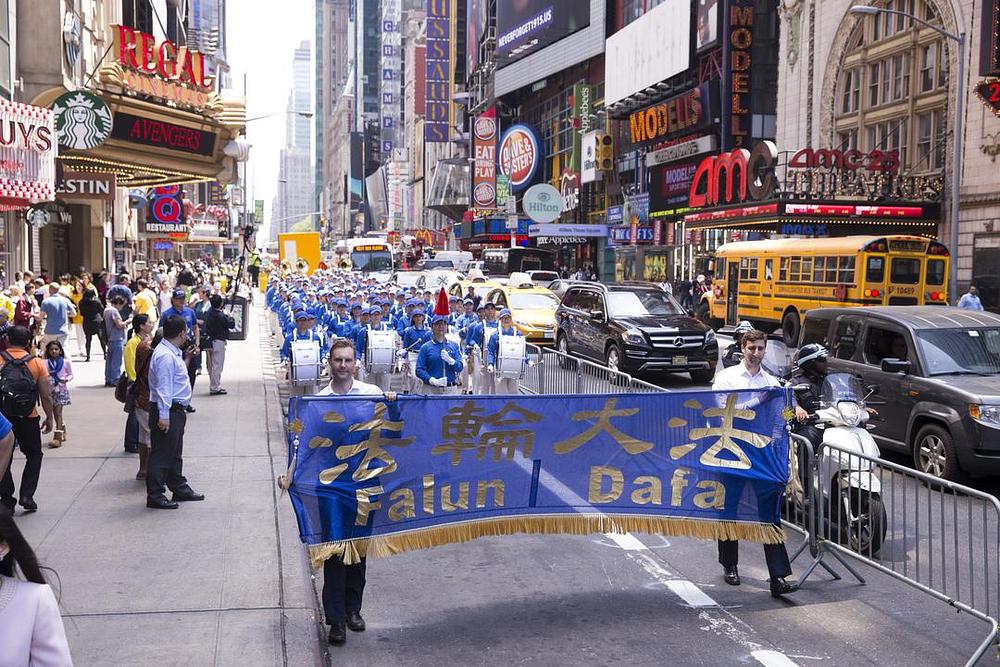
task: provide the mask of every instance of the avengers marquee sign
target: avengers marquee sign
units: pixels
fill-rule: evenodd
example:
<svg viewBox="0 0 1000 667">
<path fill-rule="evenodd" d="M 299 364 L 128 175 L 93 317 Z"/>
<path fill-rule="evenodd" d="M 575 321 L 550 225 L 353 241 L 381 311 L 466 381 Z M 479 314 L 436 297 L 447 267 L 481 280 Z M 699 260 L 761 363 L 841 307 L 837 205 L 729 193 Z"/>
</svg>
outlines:
<svg viewBox="0 0 1000 667">
<path fill-rule="evenodd" d="M 774 199 L 809 199 L 896 200 L 936 202 L 940 200 L 943 184 L 941 177 L 911 176 L 900 173 L 900 162 L 898 151 L 873 151 L 867 154 L 856 150 L 847 151 L 805 148 L 796 152 L 786 164 L 779 164 L 777 148 L 771 141 L 756 143 L 752 150 L 740 149 L 704 158 L 696 169 L 690 185 L 688 200 L 690 208 L 711 207 Z"/>
</svg>

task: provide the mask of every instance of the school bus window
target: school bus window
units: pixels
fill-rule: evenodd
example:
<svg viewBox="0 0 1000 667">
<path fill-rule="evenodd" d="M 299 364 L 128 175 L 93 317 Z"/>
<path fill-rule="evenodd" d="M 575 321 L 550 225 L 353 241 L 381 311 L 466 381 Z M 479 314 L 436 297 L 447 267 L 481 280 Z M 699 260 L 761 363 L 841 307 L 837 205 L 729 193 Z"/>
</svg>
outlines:
<svg viewBox="0 0 1000 667">
<path fill-rule="evenodd" d="M 788 281 L 788 272 L 790 259 L 791 258 L 787 257 L 780 258 L 779 275 L 779 281 Z"/>
<path fill-rule="evenodd" d="M 799 282 L 801 279 L 801 257 L 791 257 L 790 281 L 795 282 Z"/>
<path fill-rule="evenodd" d="M 938 259 L 930 259 L 927 263 L 926 273 L 927 271 L 926 281 L 928 285 L 934 285 L 938 286 L 944 284 L 945 276 L 945 264 L 944 260 Z"/>
<path fill-rule="evenodd" d="M 920 279 L 920 260 L 916 258 L 902 258 L 898 257 L 891 260 L 890 279 L 892 283 L 903 284 L 917 284 Z"/>
<path fill-rule="evenodd" d="M 716 270 L 715 275 L 717 281 L 722 281 L 726 280 L 726 258 L 717 258 L 716 263 Z"/>
<path fill-rule="evenodd" d="M 837 282 L 837 273 L 838 257 L 828 256 L 826 259 L 826 276 L 825 281 L 832 284 Z"/>
<path fill-rule="evenodd" d="M 884 281 L 885 267 L 885 257 L 876 257 L 868 257 L 866 271 L 866 282 L 876 282 L 880 283 Z"/>
<path fill-rule="evenodd" d="M 825 262 L 826 258 L 822 256 L 814 257 L 813 270 L 813 282 L 818 282 L 816 283 L 824 282 L 825 278 Z"/>
<path fill-rule="evenodd" d="M 848 284 L 853 284 L 854 282 L 855 256 L 846 257 L 842 257 L 837 258 L 839 259 L 838 282 Z"/>
<path fill-rule="evenodd" d="M 811 281 L 813 272 L 812 266 L 813 258 L 811 257 L 803 257 L 801 267 L 802 281 L 807 282 Z"/>
<path fill-rule="evenodd" d="M 758 258 L 750 258 L 749 279 L 754 281 L 758 280 Z"/>
</svg>

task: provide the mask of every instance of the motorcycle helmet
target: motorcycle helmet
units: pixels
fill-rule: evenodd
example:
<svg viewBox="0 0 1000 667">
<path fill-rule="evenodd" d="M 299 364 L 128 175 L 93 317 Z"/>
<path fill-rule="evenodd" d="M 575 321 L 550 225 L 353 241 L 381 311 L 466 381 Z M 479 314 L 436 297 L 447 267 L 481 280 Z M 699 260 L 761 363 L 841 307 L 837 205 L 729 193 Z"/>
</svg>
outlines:
<svg viewBox="0 0 1000 667">
<path fill-rule="evenodd" d="M 748 321 L 744 320 L 738 323 L 734 329 L 732 335 L 734 343 L 739 347 L 741 344 L 741 339 L 744 333 L 754 330 L 754 326 Z"/>
<path fill-rule="evenodd" d="M 812 371 L 816 363 L 820 361 L 825 361 L 828 357 L 828 350 L 823 346 L 816 343 L 812 343 L 803 346 L 798 351 L 795 358 L 796 366 L 805 371 Z"/>
</svg>

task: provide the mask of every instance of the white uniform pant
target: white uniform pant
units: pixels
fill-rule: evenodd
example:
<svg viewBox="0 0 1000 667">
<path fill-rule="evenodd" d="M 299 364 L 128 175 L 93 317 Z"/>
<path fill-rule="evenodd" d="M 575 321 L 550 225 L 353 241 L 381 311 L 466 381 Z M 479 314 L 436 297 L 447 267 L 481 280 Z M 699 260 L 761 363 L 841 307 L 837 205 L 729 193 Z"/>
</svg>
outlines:
<svg viewBox="0 0 1000 667">
<path fill-rule="evenodd" d="M 519 394 L 519 378 L 507 378 L 497 377 L 495 380 L 495 394 Z"/>
<path fill-rule="evenodd" d="M 421 383 L 420 389 L 417 393 L 428 395 L 458 395 L 460 392 L 460 388 L 456 386 L 438 387 L 431 385 Z"/>
<path fill-rule="evenodd" d="M 480 395 L 492 395 L 496 393 L 495 382 L 495 375 L 489 372 L 486 364 L 481 362 L 476 378 L 476 393 Z"/>
<path fill-rule="evenodd" d="M 298 396 L 308 396 L 315 395 L 317 391 L 317 385 L 313 384 L 303 385 L 296 385 L 292 384 L 289 391 L 289 395 L 293 397 Z"/>
<path fill-rule="evenodd" d="M 391 391 L 391 373 L 387 372 L 369 372 L 365 371 L 365 377 L 363 381 L 376 385 L 384 392 Z"/>
</svg>

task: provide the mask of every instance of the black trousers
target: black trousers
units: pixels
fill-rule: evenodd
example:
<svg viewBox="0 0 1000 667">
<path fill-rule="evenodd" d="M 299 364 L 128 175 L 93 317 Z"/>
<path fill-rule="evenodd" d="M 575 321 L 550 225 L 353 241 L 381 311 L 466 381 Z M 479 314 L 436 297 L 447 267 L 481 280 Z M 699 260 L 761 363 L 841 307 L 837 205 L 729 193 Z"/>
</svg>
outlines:
<svg viewBox="0 0 1000 667">
<path fill-rule="evenodd" d="M 11 421 L 17 445 L 26 458 L 26 462 L 22 474 L 19 498 L 33 498 L 38 485 L 43 455 L 41 442 L 40 417 L 13 418 Z M 12 459 L 0 480 L 0 500 L 11 506 L 14 502 L 15 490 L 11 467 L 13 462 Z"/>
<path fill-rule="evenodd" d="M 165 496 L 165 487 L 174 492 L 187 488 L 187 481 L 182 473 L 183 439 L 186 422 L 186 413 L 183 407 L 176 404 L 169 410 L 169 429 L 165 434 L 159 427 L 158 406 L 153 402 L 149 411 L 151 442 L 146 481 L 148 498 L 157 498 Z"/>
<path fill-rule="evenodd" d="M 763 545 L 769 576 L 772 580 L 790 576 L 792 572 L 789 559 L 785 545 L 781 544 L 767 544 Z M 739 540 L 718 540 L 718 555 L 719 563 L 724 567 L 734 567 L 738 565 L 739 557 Z"/>
<path fill-rule="evenodd" d="M 363 557 L 359 563 L 351 565 L 344 565 L 341 559 L 335 556 L 326 560 L 324 564 L 324 583 L 322 593 L 323 606 L 327 625 L 344 622 L 348 611 L 354 611 L 361 612 L 363 593 L 366 581 L 366 561 Z"/>
<path fill-rule="evenodd" d="M 260 267 L 256 266 L 250 266 L 248 270 L 250 274 L 252 282 L 253 287 L 259 287 L 259 281 Z"/>
<path fill-rule="evenodd" d="M 132 412 L 127 413 L 127 418 L 124 437 L 124 446 L 125 450 L 137 450 L 139 442 L 139 427 L 134 409 Z"/>
<path fill-rule="evenodd" d="M 194 388 L 198 370 L 201 368 L 201 362 L 202 352 L 192 357 L 187 363 L 187 367 L 189 382 L 192 389 Z"/>
</svg>

